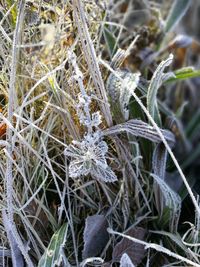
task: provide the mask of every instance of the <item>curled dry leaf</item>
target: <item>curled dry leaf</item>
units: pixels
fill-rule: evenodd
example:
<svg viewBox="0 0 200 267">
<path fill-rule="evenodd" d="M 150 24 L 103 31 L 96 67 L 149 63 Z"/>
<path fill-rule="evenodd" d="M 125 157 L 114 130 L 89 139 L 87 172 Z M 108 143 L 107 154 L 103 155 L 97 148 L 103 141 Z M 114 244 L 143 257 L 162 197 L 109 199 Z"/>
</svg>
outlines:
<svg viewBox="0 0 200 267">
<path fill-rule="evenodd" d="M 117 243 L 113 250 L 112 259 L 113 262 L 120 262 L 121 259 L 123 254 L 126 253 L 129 257 L 133 264 L 136 266 L 141 262 L 145 255 L 145 250 L 143 245 L 136 243 L 126 238 L 124 238 L 118 243 Z M 126 232 L 126 235 L 142 240 L 144 240 L 146 234 L 146 230 L 144 228 L 140 227 L 136 227 L 132 228 Z"/>
<path fill-rule="evenodd" d="M 98 255 L 106 245 L 108 241 L 109 237 L 107 230 L 108 226 L 108 224 L 107 220 L 104 215 L 94 215 L 86 218 L 86 222 L 84 232 L 84 247 L 82 255 L 83 259 L 89 258 L 90 257 L 94 257 Z"/>
</svg>

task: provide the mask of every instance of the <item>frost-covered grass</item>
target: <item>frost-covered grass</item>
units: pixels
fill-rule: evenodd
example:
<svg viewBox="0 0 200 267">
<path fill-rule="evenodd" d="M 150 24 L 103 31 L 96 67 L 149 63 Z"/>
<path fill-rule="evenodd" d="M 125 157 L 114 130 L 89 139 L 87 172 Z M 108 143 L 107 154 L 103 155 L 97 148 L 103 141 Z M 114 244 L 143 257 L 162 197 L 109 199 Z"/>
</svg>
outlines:
<svg viewBox="0 0 200 267">
<path fill-rule="evenodd" d="M 199 42 L 186 35 L 178 35 L 184 26 L 182 19 L 191 4 L 187 1 L 174 1 L 172 7 L 164 1 L 97 1 L 75 0 L 67 1 L 21 0 L 17 1 L 3 0 L 0 4 L 0 117 L 0 158 L 1 228 L 0 266 L 30 266 L 46 267 L 55 266 L 119 266 L 123 267 L 144 266 L 200 266 L 199 252 L 200 240 L 199 234 L 200 218 L 198 175 L 200 150 L 199 146 L 200 112 L 198 88 L 199 77 L 198 62 L 191 67 L 191 53 L 199 54 Z"/>
</svg>

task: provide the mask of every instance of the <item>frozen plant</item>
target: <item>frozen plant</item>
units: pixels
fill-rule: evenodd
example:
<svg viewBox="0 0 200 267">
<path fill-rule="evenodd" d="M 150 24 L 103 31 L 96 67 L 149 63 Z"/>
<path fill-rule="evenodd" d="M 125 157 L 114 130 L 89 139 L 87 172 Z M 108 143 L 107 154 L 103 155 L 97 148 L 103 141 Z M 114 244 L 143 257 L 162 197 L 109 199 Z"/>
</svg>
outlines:
<svg viewBox="0 0 200 267">
<path fill-rule="evenodd" d="M 106 182 L 113 182 L 117 180 L 117 178 L 115 174 L 107 164 L 106 155 L 108 151 L 108 146 L 106 142 L 102 140 L 101 129 L 100 131 L 99 126 L 102 122 L 100 113 L 99 111 L 92 113 L 90 107 L 91 101 L 91 97 L 87 94 L 83 84 L 83 78 L 82 74 L 79 69 L 76 62 L 76 57 L 74 53 L 70 53 L 69 58 L 74 68 L 75 73 L 74 78 L 78 83 L 81 92 L 78 97 L 78 103 L 76 108 L 80 123 L 85 126 L 87 130 L 86 133 L 81 141 L 77 141 L 73 140 L 71 144 L 66 148 L 64 154 L 71 158 L 69 166 L 69 177 L 76 178 L 82 176 L 86 176 L 90 174 L 95 179 Z"/>
<path fill-rule="evenodd" d="M 106 159 L 106 154 L 108 150 L 108 147 L 105 141 L 100 140 L 98 130 L 97 132 L 91 133 L 86 134 L 81 142 L 77 141 L 73 141 L 65 150 L 65 155 L 71 157 L 73 160 L 70 161 L 69 168 L 69 176 L 76 178 L 81 176 L 81 175 L 85 176 L 89 174 L 98 180 L 108 182 L 113 182 L 117 180 L 117 178 L 115 174 L 108 165 Z"/>
</svg>

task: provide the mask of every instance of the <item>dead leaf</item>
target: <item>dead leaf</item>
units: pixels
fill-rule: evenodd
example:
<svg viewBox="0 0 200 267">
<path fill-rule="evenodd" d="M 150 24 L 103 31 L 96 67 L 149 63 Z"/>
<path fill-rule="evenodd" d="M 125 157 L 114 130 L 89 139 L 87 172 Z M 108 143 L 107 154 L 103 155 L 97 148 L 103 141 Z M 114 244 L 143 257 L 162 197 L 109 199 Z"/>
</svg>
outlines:
<svg viewBox="0 0 200 267">
<path fill-rule="evenodd" d="M 189 47 L 191 46 L 193 42 L 193 38 L 190 37 L 186 35 L 179 35 L 174 38 L 176 39 L 174 39 L 169 43 L 168 48 L 169 49 L 173 49 L 182 48 Z"/>
<path fill-rule="evenodd" d="M 6 133 L 7 125 L 4 123 L 0 123 L 0 138 L 2 138 Z"/>
<path fill-rule="evenodd" d="M 94 215 L 86 218 L 86 223 L 84 231 L 84 244 L 83 255 L 82 253 L 83 259 L 96 256 L 100 253 L 107 243 L 109 238 L 108 231 L 107 233 L 108 224 L 107 220 L 104 215 Z"/>
<path fill-rule="evenodd" d="M 137 266 L 142 260 L 145 256 L 145 250 L 143 245 L 136 243 L 126 238 L 124 238 L 118 243 L 117 243 L 113 250 L 112 259 L 113 262 L 120 262 L 122 256 L 125 252 L 128 255 L 134 265 Z M 138 239 L 143 240 L 146 234 L 146 230 L 144 228 L 140 227 L 134 227 L 126 232 L 125 234 Z"/>
</svg>

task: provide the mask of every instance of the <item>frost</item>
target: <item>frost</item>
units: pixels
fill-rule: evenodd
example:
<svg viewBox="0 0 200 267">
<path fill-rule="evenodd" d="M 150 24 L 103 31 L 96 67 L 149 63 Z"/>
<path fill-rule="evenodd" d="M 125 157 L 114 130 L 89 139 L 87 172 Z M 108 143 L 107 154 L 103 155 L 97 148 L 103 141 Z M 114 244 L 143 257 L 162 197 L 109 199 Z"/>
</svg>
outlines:
<svg viewBox="0 0 200 267">
<path fill-rule="evenodd" d="M 101 141 L 97 132 L 93 134 L 87 134 L 81 142 L 77 141 L 73 141 L 65 150 L 65 155 L 73 158 L 69 165 L 69 173 L 70 177 L 76 178 L 81 176 L 86 176 L 90 174 L 99 180 L 107 182 L 113 182 L 117 180 L 117 178 L 115 174 L 108 165 L 105 156 L 108 150 L 108 147 L 105 141 Z"/>
<path fill-rule="evenodd" d="M 128 120 L 129 116 L 129 111 L 128 106 L 130 99 L 132 95 L 132 91 L 133 91 L 137 88 L 139 81 L 140 77 L 140 73 L 131 73 L 127 71 L 123 71 L 119 70 L 114 72 L 116 73 L 111 73 L 107 81 L 107 89 L 113 103 L 119 103 L 120 108 L 125 120 Z M 117 77 L 118 75 L 122 80 L 123 78 L 123 82 Z"/>
<path fill-rule="evenodd" d="M 132 262 L 129 256 L 127 255 L 129 254 L 124 253 L 121 258 L 120 263 L 120 267 L 134 267 L 135 266 Z"/>
<path fill-rule="evenodd" d="M 100 125 L 102 121 L 101 118 L 100 112 L 99 111 L 92 114 L 92 126 L 94 127 L 98 127 L 99 125 L 99 123 Z"/>
<path fill-rule="evenodd" d="M 117 178 L 115 174 L 107 164 L 106 155 L 108 151 L 108 146 L 106 142 L 102 140 L 103 138 L 99 126 L 102 121 L 101 115 L 99 111 L 95 112 L 92 112 L 90 107 L 92 99 L 91 95 L 88 95 L 84 87 L 83 80 L 83 76 L 76 62 L 76 56 L 72 51 L 69 55 L 69 59 L 73 65 L 76 79 L 78 82 L 80 90 L 80 94 L 78 96 L 78 102 L 76 106 L 77 115 L 78 115 L 80 123 L 87 129 L 86 133 L 81 141 L 73 140 L 71 144 L 67 146 L 64 152 L 65 155 L 71 158 L 69 166 L 69 177 L 76 178 L 82 176 L 86 176 L 90 174 L 95 179 L 106 182 L 113 182 L 117 180 Z"/>
</svg>

